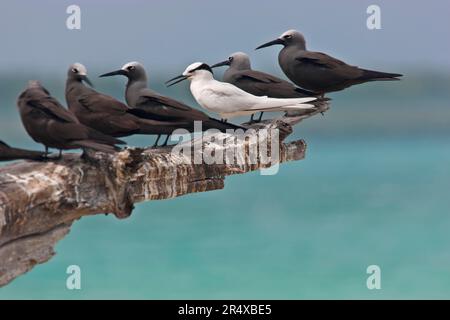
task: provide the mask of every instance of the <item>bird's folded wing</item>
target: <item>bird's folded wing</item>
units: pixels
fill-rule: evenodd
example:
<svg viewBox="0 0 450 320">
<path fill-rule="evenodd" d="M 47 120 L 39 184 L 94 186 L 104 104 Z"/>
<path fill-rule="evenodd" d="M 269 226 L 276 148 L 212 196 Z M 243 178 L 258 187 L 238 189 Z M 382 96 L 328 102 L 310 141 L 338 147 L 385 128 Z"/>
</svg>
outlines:
<svg viewBox="0 0 450 320">
<path fill-rule="evenodd" d="M 78 98 L 78 102 L 84 107 L 89 110 L 93 112 L 101 112 L 110 113 L 125 114 L 129 110 L 128 106 L 112 97 L 106 95 L 95 93 L 97 94 L 87 94 L 82 96 Z"/>
<path fill-rule="evenodd" d="M 282 97 L 296 97 L 297 94 L 307 96 L 312 96 L 316 95 L 315 93 L 298 87 L 289 82 L 269 74 L 262 72 L 252 70 L 248 71 L 247 70 L 239 73 L 235 76 L 235 81 L 240 85 L 243 90 L 250 91 L 245 88 L 249 88 L 252 91 L 257 92 L 258 90 L 262 93 L 268 90 L 273 90 L 280 95 L 283 94 Z"/>
<path fill-rule="evenodd" d="M 105 119 L 107 124 L 109 124 L 109 127 L 113 127 L 116 132 L 121 132 L 130 134 L 134 132 L 134 133 L 138 133 L 140 130 L 139 119 L 134 119 L 129 117 L 134 117 L 131 115 L 127 115 L 125 116 L 109 116 Z"/>
<path fill-rule="evenodd" d="M 175 109 L 186 111 L 190 111 L 192 108 L 176 100 L 160 95 L 143 95 L 138 99 L 137 106 L 143 105 L 147 105 L 152 106 L 162 105 Z"/>
<path fill-rule="evenodd" d="M 344 66 L 347 66 L 345 62 L 342 61 L 332 57 L 324 53 L 318 52 L 302 51 L 295 59 L 300 62 L 302 63 L 306 63 L 315 65 L 326 68 L 332 69 Z"/>
<path fill-rule="evenodd" d="M 246 98 L 251 95 L 250 94 L 235 86 L 235 85 L 223 82 L 222 83 L 221 81 L 219 86 L 211 86 L 204 90 L 204 92 L 208 92 L 209 94 L 218 98 Z"/>
<path fill-rule="evenodd" d="M 241 81 L 254 81 L 264 83 L 280 83 L 284 81 L 281 79 L 266 73 L 261 72 L 252 70 L 249 71 L 245 71 L 240 73 L 236 75 L 236 80 Z"/>
<path fill-rule="evenodd" d="M 78 123 L 72 123 L 50 122 L 47 128 L 47 132 L 53 136 L 58 137 L 64 141 L 69 142 L 75 140 L 81 140 L 89 138 L 88 132 L 89 128 L 85 126 Z"/>
<path fill-rule="evenodd" d="M 139 117 L 155 120 L 165 121 L 179 119 L 184 119 L 207 120 L 208 116 L 204 113 L 196 109 L 190 107 L 176 100 L 160 95 L 146 95 L 139 98 L 135 108 L 130 109 L 128 112 Z"/>
<path fill-rule="evenodd" d="M 240 89 L 233 85 L 226 83 L 221 83 L 220 88 L 210 87 L 202 91 L 202 96 L 198 98 L 200 102 L 208 106 L 216 106 L 217 110 L 217 106 L 221 109 L 228 112 L 239 110 L 244 110 L 249 109 L 257 102 L 260 97 L 254 96 Z"/>
<path fill-rule="evenodd" d="M 78 123 L 77 118 L 69 111 L 64 108 L 57 100 L 52 97 L 47 97 L 34 100 L 29 100 L 27 103 L 33 107 L 43 112 L 47 115 L 55 120 L 57 120 L 68 123 Z"/>
</svg>

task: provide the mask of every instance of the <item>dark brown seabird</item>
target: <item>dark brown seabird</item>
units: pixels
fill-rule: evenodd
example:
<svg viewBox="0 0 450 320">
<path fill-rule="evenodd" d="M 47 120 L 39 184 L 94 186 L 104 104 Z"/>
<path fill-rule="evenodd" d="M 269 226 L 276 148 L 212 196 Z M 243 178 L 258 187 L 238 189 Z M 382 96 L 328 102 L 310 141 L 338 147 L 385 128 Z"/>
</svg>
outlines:
<svg viewBox="0 0 450 320">
<path fill-rule="evenodd" d="M 214 68 L 222 66 L 229 66 L 223 76 L 223 81 L 234 85 L 247 92 L 257 96 L 267 96 L 273 98 L 297 98 L 318 96 L 315 93 L 298 87 L 289 82 L 264 72 L 257 71 L 252 69 L 250 60 L 248 55 L 242 52 L 238 52 L 231 54 L 227 60 L 212 65 L 211 68 Z M 323 100 L 318 99 L 318 100 L 311 103 L 315 105 L 324 104 Z M 258 121 L 262 119 L 263 111 L 261 113 Z M 250 120 L 253 121 L 253 114 Z"/>
<path fill-rule="evenodd" d="M 46 148 L 46 155 L 48 152 L 48 148 L 54 148 L 62 150 L 86 148 L 109 153 L 115 152 L 118 148 L 114 145 L 124 143 L 124 142 L 99 132 L 80 123 L 74 115 L 66 109 L 54 98 L 50 94 L 38 81 L 30 81 L 26 89 L 19 95 L 17 103 L 23 124 L 27 132 L 36 142 L 44 144 Z"/>
<path fill-rule="evenodd" d="M 258 49 L 275 45 L 282 45 L 283 47 L 278 56 L 279 64 L 286 76 L 297 85 L 305 89 L 318 93 L 322 95 L 328 92 L 339 91 L 354 85 L 372 81 L 385 81 L 400 80 L 401 74 L 393 73 L 388 73 L 363 69 L 356 66 L 349 65 L 342 61 L 323 53 L 310 51 L 306 50 L 306 43 L 303 35 L 295 30 L 289 30 L 284 33 L 278 38 L 272 41 L 266 43 L 256 48 Z"/>
</svg>

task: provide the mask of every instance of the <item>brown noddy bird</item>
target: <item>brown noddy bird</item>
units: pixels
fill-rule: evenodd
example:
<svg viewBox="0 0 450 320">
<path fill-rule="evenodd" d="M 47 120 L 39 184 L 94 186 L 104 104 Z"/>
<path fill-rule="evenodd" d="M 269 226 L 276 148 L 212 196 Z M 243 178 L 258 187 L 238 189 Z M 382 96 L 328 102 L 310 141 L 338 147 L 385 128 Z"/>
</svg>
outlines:
<svg viewBox="0 0 450 320">
<path fill-rule="evenodd" d="M 75 63 L 69 67 L 65 91 L 67 104 L 69 108 L 78 119 L 82 123 L 103 133 L 116 137 L 123 137 L 135 134 L 167 134 L 173 131 L 169 122 L 154 121 L 140 118 L 131 113 L 131 108 L 121 102 L 110 96 L 102 94 L 84 85 L 83 80 L 89 84 L 91 83 L 87 77 L 87 70 L 81 63 Z"/>
<path fill-rule="evenodd" d="M 228 129 L 238 129 L 238 126 L 215 119 L 210 117 L 202 111 L 192 108 L 185 104 L 169 97 L 161 95 L 148 87 L 147 75 L 144 66 L 138 62 L 129 62 L 118 70 L 100 75 L 100 77 L 106 77 L 118 75 L 126 76 L 128 80 L 125 93 L 125 96 L 128 106 L 132 108 L 132 113 L 140 117 L 153 120 L 171 122 L 175 122 L 177 128 L 183 128 L 191 132 L 194 130 L 194 121 L 202 121 L 202 130 L 206 130 L 214 128 L 224 132 Z M 165 144 L 167 143 L 168 135 Z"/>
<path fill-rule="evenodd" d="M 339 91 L 351 86 L 371 81 L 387 81 L 398 80 L 403 74 L 381 72 L 363 69 L 356 66 L 349 65 L 342 61 L 323 53 L 310 51 L 306 50 L 306 44 L 304 36 L 296 30 L 290 30 L 285 32 L 278 38 L 272 41 L 266 43 L 256 48 L 258 49 L 275 45 L 282 45 L 283 47 L 278 56 L 279 64 L 286 76 L 297 85 L 305 89 L 318 93 L 322 95 L 328 92 Z"/>
<path fill-rule="evenodd" d="M 242 52 L 238 52 L 231 54 L 227 60 L 212 65 L 211 68 L 214 68 L 222 66 L 229 66 L 223 76 L 223 81 L 234 85 L 247 92 L 257 96 L 267 96 L 273 98 L 297 98 L 318 96 L 315 93 L 298 87 L 289 82 L 264 72 L 257 71 L 252 69 L 250 60 L 248 55 Z M 319 99 L 311 103 L 316 105 L 324 102 Z M 258 121 L 262 118 L 263 113 L 262 111 Z M 250 120 L 253 121 L 253 114 Z"/>
<path fill-rule="evenodd" d="M 125 143 L 122 141 L 99 132 L 80 123 L 77 119 L 70 111 L 66 109 L 54 98 L 50 94 L 38 81 L 30 81 L 26 89 L 19 95 L 17 103 L 23 124 L 27 132 L 36 142 L 44 144 L 46 148 L 46 155 L 48 152 L 48 148 L 55 148 L 61 150 L 85 148 L 110 153 L 114 152 L 118 149 L 115 145 Z"/>
<path fill-rule="evenodd" d="M 4 161 L 21 160 L 19 159 L 28 160 L 33 160 L 40 161 L 45 159 L 45 153 L 43 152 L 34 151 L 15 148 L 11 147 L 2 141 L 0 139 L 0 161 Z"/>
</svg>

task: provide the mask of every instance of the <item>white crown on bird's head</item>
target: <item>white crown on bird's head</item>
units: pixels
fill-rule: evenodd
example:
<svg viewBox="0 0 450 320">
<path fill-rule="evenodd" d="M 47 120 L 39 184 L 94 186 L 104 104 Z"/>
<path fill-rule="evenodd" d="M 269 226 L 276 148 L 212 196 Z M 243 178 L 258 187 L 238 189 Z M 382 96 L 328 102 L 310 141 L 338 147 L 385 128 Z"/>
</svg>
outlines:
<svg viewBox="0 0 450 320">
<path fill-rule="evenodd" d="M 130 67 L 139 67 L 143 66 L 138 62 L 136 61 L 131 61 L 133 62 L 129 62 L 123 65 L 121 69 L 124 70 L 129 70 Z"/>
<path fill-rule="evenodd" d="M 294 29 L 293 29 L 286 31 L 280 35 L 279 39 L 285 41 L 285 44 L 294 43 L 298 43 L 305 44 L 305 39 L 302 33 Z"/>
<path fill-rule="evenodd" d="M 87 69 L 83 64 L 76 62 L 70 66 L 71 71 L 76 73 L 80 75 L 87 75 Z"/>
</svg>

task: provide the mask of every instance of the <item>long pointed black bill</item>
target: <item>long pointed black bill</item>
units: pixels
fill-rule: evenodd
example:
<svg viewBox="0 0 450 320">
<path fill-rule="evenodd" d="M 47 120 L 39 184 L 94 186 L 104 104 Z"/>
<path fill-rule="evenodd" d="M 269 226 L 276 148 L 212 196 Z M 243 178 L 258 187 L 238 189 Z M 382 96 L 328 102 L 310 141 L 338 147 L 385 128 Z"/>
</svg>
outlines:
<svg viewBox="0 0 450 320">
<path fill-rule="evenodd" d="M 82 75 L 82 80 L 86 82 L 89 86 L 94 87 L 92 83 L 89 78 L 85 75 L 83 77 Z"/>
<path fill-rule="evenodd" d="M 167 86 L 168 87 L 172 86 L 178 83 L 187 79 L 187 77 L 183 75 L 178 75 L 180 76 L 177 76 L 165 82 L 165 83 Z M 173 81 L 175 82 L 172 82 Z M 170 83 L 171 82 L 173 83 Z"/>
<path fill-rule="evenodd" d="M 259 46 L 254 50 L 256 50 L 267 47 L 275 45 L 283 45 L 284 43 L 285 42 L 281 39 L 280 38 L 276 39 L 266 43 Z"/>
<path fill-rule="evenodd" d="M 230 65 L 230 61 L 229 60 L 225 60 L 225 61 L 217 63 L 211 66 L 211 68 L 214 68 L 224 66 L 228 66 Z"/>
<path fill-rule="evenodd" d="M 98 77 L 108 77 L 118 75 L 125 75 L 125 71 L 121 69 L 119 70 L 118 70 L 107 73 L 101 75 Z"/>
</svg>

